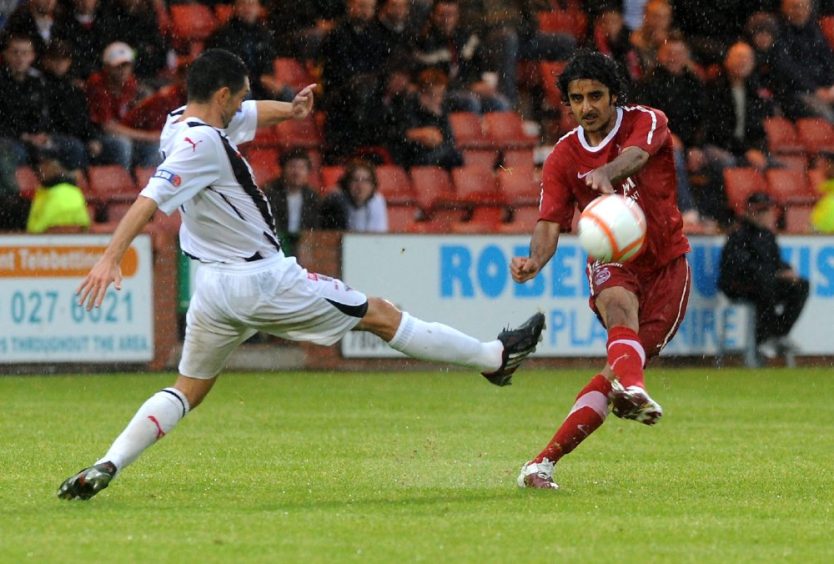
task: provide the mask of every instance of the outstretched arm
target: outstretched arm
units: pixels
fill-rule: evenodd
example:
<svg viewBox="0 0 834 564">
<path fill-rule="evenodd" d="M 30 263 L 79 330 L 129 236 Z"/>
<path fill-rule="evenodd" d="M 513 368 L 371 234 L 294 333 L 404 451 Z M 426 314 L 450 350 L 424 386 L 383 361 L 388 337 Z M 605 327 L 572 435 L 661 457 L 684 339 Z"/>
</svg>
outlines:
<svg viewBox="0 0 834 564">
<path fill-rule="evenodd" d="M 86 303 L 86 309 L 90 310 L 94 307 L 100 307 L 110 283 L 114 283 L 116 289 L 120 291 L 122 279 L 120 265 L 123 256 L 136 236 L 144 227 L 152 217 L 158 206 L 153 199 L 140 195 L 119 223 L 105 252 L 93 267 L 76 291 L 82 306 Z"/>
<path fill-rule="evenodd" d="M 538 220 L 531 239 L 529 257 L 512 257 L 510 268 L 513 279 L 518 283 L 522 283 L 534 278 L 553 256 L 557 247 L 560 230 L 560 224 L 543 220 Z"/>
<path fill-rule="evenodd" d="M 310 84 L 297 93 L 292 102 L 285 102 L 269 100 L 260 100 L 256 101 L 258 118 L 257 124 L 257 128 L 272 126 L 288 119 L 302 119 L 308 117 L 312 111 L 314 99 L 313 91 L 317 84 Z"/>
</svg>

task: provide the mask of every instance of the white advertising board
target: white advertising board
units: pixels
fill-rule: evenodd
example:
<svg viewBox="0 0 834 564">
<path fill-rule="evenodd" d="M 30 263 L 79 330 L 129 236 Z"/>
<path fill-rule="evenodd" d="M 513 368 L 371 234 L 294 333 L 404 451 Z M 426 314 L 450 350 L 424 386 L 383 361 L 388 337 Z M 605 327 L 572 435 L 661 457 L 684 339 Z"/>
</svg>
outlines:
<svg viewBox="0 0 834 564">
<path fill-rule="evenodd" d="M 122 261 L 123 282 L 121 292 L 110 286 L 101 307 L 88 311 L 79 305 L 75 291 L 110 240 L 110 235 L 0 236 L 0 364 L 23 363 L 85 362 L 142 362 L 152 360 L 154 351 L 153 314 L 153 256 L 150 236 L 144 234 L 137 237 Z"/>
<path fill-rule="evenodd" d="M 516 326 L 536 311 L 545 312 L 548 329 L 535 356 L 544 357 L 604 356 L 606 333 L 588 307 L 589 290 L 585 275 L 586 257 L 574 236 L 562 235 L 557 253 L 537 278 L 522 285 L 513 282 L 508 271 L 511 256 L 527 256 L 529 241 L 528 236 L 406 235 L 372 235 L 348 234 L 343 239 L 343 280 L 368 295 L 385 297 L 422 319 L 447 323 L 484 340 L 493 339 L 503 326 Z M 716 353 L 721 320 L 726 320 L 727 345 L 738 348 L 743 343 L 747 326 L 742 308 L 731 307 L 715 287 L 724 237 L 691 237 L 692 252 L 688 256 L 693 275 L 691 296 L 686 317 L 676 336 L 664 351 L 666 355 L 710 355 Z M 805 309 L 791 335 L 801 346 L 803 354 L 834 355 L 834 237 L 785 237 L 780 240 L 785 259 L 811 281 L 811 294 Z M 342 352 L 347 357 L 379 357 L 400 356 L 374 336 L 355 331 L 342 341 Z"/>
</svg>

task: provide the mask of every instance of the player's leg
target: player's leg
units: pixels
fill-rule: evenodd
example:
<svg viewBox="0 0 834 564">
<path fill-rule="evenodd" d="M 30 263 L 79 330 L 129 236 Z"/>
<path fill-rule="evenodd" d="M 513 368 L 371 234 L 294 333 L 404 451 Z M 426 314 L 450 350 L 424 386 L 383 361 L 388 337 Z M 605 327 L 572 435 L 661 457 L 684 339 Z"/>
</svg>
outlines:
<svg viewBox="0 0 834 564">
<path fill-rule="evenodd" d="M 105 454 L 90 467 L 83 469 L 63 482 L 58 491 L 58 497 L 65 499 L 88 499 L 107 487 L 112 479 L 140 456 L 144 451 L 173 430 L 179 421 L 200 404 L 212 388 L 221 369 L 229 355 L 239 344 L 253 335 L 255 331 L 241 326 L 234 326 L 224 321 L 224 315 L 210 304 L 222 302 L 214 297 L 206 299 L 199 290 L 194 296 L 187 315 L 187 324 L 182 356 L 179 367 L 180 374 L 174 385 L 158 391 L 142 404 L 133 417 Z"/>
<path fill-rule="evenodd" d="M 413 358 L 438 362 L 450 363 L 477 369 L 490 381 L 498 385 L 509 385 L 512 374 L 525 357 L 534 351 L 544 328 L 544 316 L 540 313 L 535 315 L 519 328 L 501 332 L 496 340 L 483 342 L 452 327 L 438 322 L 427 322 L 400 310 L 383 298 L 369 298 L 368 310 L 356 328 L 374 333 L 385 341 L 393 348 Z"/>
</svg>

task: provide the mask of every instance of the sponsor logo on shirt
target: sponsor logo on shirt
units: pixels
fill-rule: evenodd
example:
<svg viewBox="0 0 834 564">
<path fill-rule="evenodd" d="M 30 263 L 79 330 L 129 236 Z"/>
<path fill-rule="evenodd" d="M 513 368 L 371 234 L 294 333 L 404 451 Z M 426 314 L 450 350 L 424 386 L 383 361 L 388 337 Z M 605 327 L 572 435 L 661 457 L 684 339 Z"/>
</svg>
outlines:
<svg viewBox="0 0 834 564">
<path fill-rule="evenodd" d="M 152 178 L 160 178 L 172 184 L 173 186 L 177 187 L 182 183 L 182 178 L 178 175 L 170 171 L 164 169 L 158 168 Z"/>
<path fill-rule="evenodd" d="M 195 142 L 188 137 L 185 137 L 184 140 L 189 143 L 192 147 L 192 151 L 195 152 L 198 144 L 203 142 L 203 140 L 199 140 Z"/>
</svg>

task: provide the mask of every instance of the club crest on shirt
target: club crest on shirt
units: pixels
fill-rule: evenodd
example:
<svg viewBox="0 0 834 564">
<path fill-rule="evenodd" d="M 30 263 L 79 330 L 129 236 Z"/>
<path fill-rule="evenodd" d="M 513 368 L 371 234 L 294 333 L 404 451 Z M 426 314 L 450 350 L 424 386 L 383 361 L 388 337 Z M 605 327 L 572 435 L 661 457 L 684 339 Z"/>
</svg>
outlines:
<svg viewBox="0 0 834 564">
<path fill-rule="evenodd" d="M 180 176 L 170 171 L 160 168 L 154 173 L 153 178 L 160 178 L 170 183 L 176 187 L 180 186 L 182 179 Z"/>
<path fill-rule="evenodd" d="M 599 286 L 603 284 L 610 279 L 611 273 L 609 269 L 605 267 L 597 269 L 594 273 L 594 285 Z"/>
</svg>

